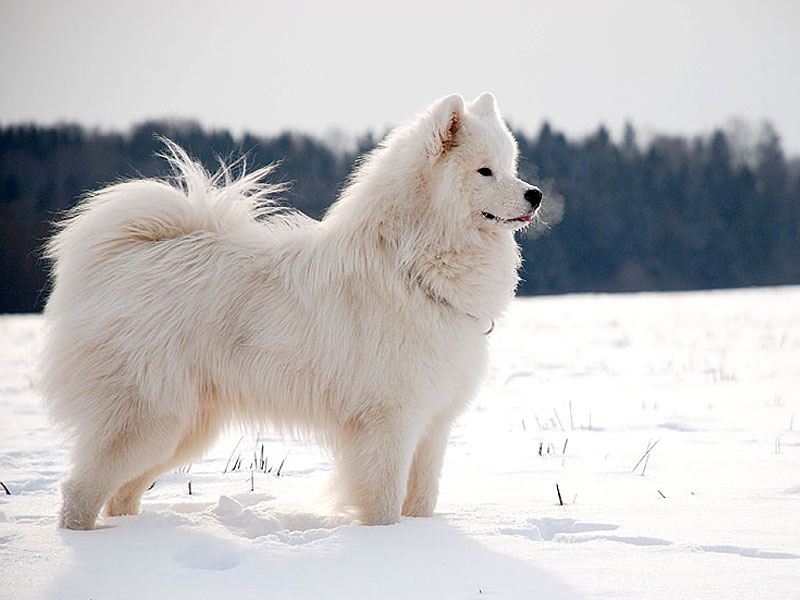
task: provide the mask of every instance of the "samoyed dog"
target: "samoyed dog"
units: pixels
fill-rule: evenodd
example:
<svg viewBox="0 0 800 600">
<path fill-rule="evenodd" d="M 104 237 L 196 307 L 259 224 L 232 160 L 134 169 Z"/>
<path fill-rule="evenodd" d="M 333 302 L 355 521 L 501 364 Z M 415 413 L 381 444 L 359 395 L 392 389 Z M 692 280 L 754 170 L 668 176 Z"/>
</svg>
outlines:
<svg viewBox="0 0 800 600">
<path fill-rule="evenodd" d="M 350 506 L 364 525 L 392 524 L 402 516 L 426 517 L 433 513 L 449 430 L 476 390 L 487 364 L 487 333 L 514 295 L 520 256 L 513 234 L 534 219 L 543 193 L 516 176 L 517 147 L 490 93 L 467 104 L 459 94 L 445 97 L 393 132 L 359 164 L 342 193 L 321 221 L 278 208 L 271 199 L 277 190 L 263 181 L 269 168 L 234 177 L 226 166 L 212 176 L 177 146 L 167 141 L 169 159 L 177 172 L 173 180 L 131 180 L 92 193 L 69 214 L 45 249 L 52 264 L 53 288 L 45 309 L 46 331 L 39 385 L 55 421 L 72 433 L 72 470 L 63 484 L 62 527 L 92 530 L 103 506 L 108 516 L 138 514 L 141 496 L 161 473 L 185 464 L 207 449 L 221 429 L 232 423 L 269 424 L 282 431 L 308 435 L 328 448 L 337 465 L 332 485 L 342 505 Z"/>
</svg>

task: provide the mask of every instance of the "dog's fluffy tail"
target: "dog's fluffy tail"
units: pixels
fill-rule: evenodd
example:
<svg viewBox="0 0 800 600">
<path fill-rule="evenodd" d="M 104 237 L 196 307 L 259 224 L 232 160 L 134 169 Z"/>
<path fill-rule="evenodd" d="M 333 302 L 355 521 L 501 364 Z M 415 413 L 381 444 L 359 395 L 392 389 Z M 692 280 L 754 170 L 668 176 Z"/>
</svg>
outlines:
<svg viewBox="0 0 800 600">
<path fill-rule="evenodd" d="M 283 210 L 272 199 L 286 186 L 264 182 L 264 178 L 275 169 L 272 165 L 235 177 L 230 166 L 221 161 L 221 169 L 212 176 L 198 163 L 192 160 L 180 146 L 164 138 L 166 150 L 162 156 L 172 165 L 174 177 L 167 179 L 147 179 L 127 181 L 104 188 L 84 198 L 58 225 L 58 231 L 45 246 L 44 254 L 53 264 L 56 280 L 62 263 L 72 257 L 90 268 L 136 244 L 166 240 L 200 232 L 224 234 L 250 226 L 260 217 Z"/>
</svg>

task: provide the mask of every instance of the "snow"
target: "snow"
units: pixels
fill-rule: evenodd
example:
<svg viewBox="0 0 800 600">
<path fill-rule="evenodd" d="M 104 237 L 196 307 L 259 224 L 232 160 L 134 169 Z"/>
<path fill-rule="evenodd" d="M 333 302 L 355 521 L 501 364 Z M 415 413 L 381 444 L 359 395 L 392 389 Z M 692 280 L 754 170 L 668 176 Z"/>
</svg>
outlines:
<svg viewBox="0 0 800 600">
<path fill-rule="evenodd" d="M 41 326 L 40 316 L 0 316 L 0 478 L 12 495 L 0 495 L 0 598 L 308 598 L 377 599 L 586 598 L 800 598 L 800 287 L 675 294 L 581 295 L 517 300 L 491 337 L 492 363 L 485 385 L 451 437 L 436 517 L 374 528 L 356 526 L 351 516 L 333 511 L 324 496 L 331 463 L 316 447 L 253 432 L 234 431 L 222 436 L 213 451 L 187 468 L 163 476 L 144 497 L 142 515 L 103 520 L 105 527 L 88 533 L 56 529 L 60 480 L 66 471 L 68 442 L 53 432 L 30 382 Z M 254 451 L 259 464 L 262 443 L 268 467 L 250 469 Z M 240 453 L 241 467 L 230 470 Z M 285 457 L 280 477 L 274 472 Z"/>
</svg>

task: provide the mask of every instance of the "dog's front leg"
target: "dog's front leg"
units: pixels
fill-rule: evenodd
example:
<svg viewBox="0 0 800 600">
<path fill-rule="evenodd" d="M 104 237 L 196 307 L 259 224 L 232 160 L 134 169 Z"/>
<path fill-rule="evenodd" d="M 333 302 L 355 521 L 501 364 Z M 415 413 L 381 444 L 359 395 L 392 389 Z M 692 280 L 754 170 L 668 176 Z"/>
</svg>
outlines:
<svg viewBox="0 0 800 600">
<path fill-rule="evenodd" d="M 344 430 L 336 451 L 338 462 L 337 484 L 344 503 L 355 507 L 362 522 L 367 525 L 384 525 L 396 523 L 400 518 L 402 502 L 406 492 L 408 475 L 413 453 L 419 436 L 403 413 L 395 409 L 374 410 L 349 422 Z"/>
<path fill-rule="evenodd" d="M 420 517 L 428 517 L 432 516 L 437 500 L 439 487 L 439 480 L 451 425 L 453 419 L 449 414 L 438 418 L 420 442 L 414 454 L 410 470 L 406 497 L 401 511 L 404 516 Z"/>
</svg>

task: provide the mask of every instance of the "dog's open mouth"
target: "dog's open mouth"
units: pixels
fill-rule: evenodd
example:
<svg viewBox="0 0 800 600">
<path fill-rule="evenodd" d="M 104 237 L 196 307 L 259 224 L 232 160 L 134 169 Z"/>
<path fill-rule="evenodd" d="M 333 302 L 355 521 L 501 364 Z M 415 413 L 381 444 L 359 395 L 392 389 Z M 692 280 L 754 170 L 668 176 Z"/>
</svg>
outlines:
<svg viewBox="0 0 800 600">
<path fill-rule="evenodd" d="M 488 212 L 484 211 L 481 214 L 487 219 L 505 223 L 527 223 L 531 222 L 533 214 L 526 214 L 516 218 L 510 219 L 505 219 L 496 216 Z"/>
</svg>

